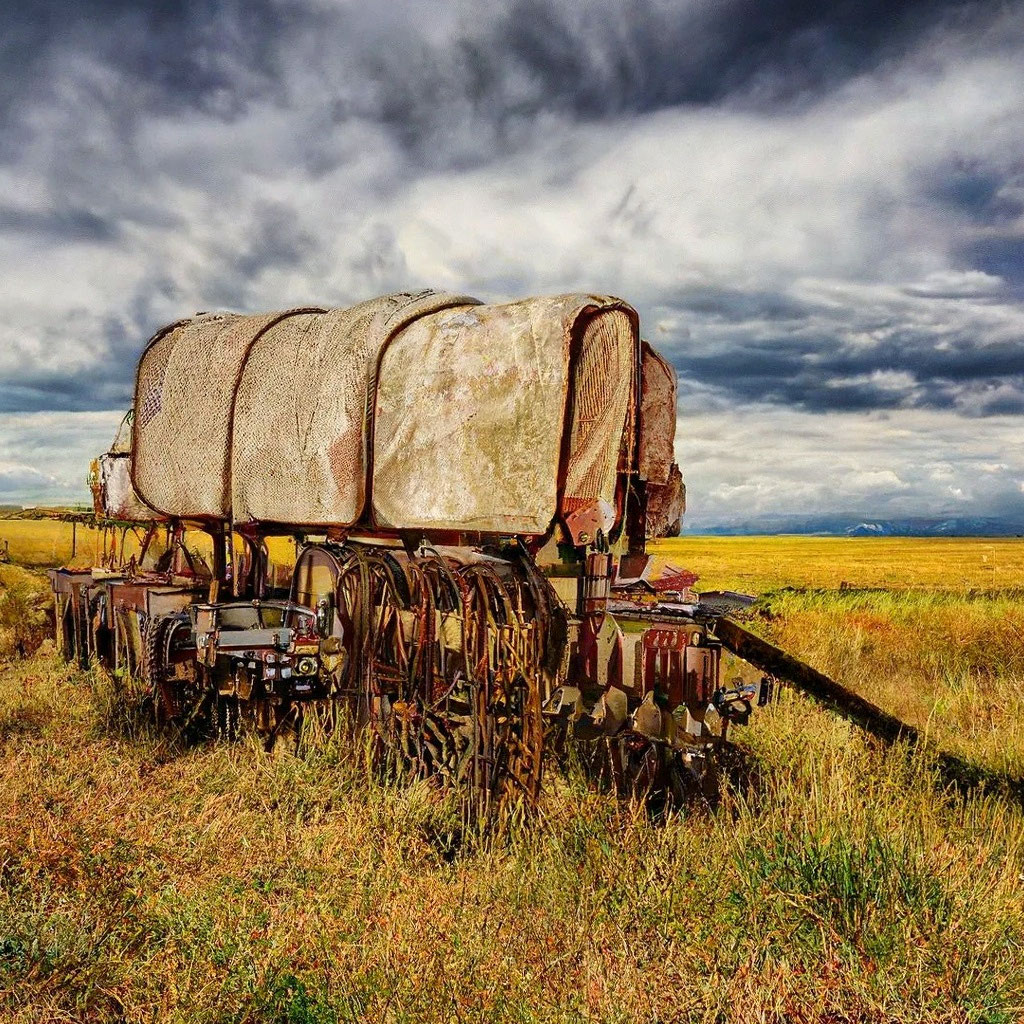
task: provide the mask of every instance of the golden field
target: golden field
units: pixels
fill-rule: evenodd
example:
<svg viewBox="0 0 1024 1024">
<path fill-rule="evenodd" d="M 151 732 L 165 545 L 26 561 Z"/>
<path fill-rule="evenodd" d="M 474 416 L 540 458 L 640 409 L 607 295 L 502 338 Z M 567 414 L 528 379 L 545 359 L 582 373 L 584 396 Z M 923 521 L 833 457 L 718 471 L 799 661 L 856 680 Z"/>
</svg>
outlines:
<svg viewBox="0 0 1024 1024">
<path fill-rule="evenodd" d="M 37 573 L 0 565 L 0 1019 L 5 1021 L 258 1022 L 420 1021 L 995 1022 L 1024 1022 L 1024 818 L 1019 807 L 992 793 L 962 797 L 941 789 L 925 757 L 885 749 L 791 691 L 735 733 L 752 762 L 750 785 L 714 813 L 690 808 L 661 821 L 588 789 L 574 772 L 549 772 L 539 819 L 499 839 L 464 835 L 454 812 L 421 787 L 399 787 L 366 773 L 363 752 L 332 741 L 271 758 L 253 741 L 174 750 L 135 715 L 122 687 L 99 672 L 81 673 L 62 666 L 42 637 L 47 600 Z M 790 538 L 687 538 L 659 544 L 658 556 L 702 574 L 699 586 L 763 592 L 751 621 L 756 629 L 897 713 L 927 727 L 936 741 L 988 766 L 1024 773 L 1020 691 L 1024 691 L 1024 542 Z"/>
<path fill-rule="evenodd" d="M 76 525 L 53 519 L 0 519 L 0 553 L 6 552 L 14 563 L 29 567 L 47 567 L 61 565 L 84 567 L 101 564 L 112 549 L 119 554 L 122 548 L 128 557 L 139 554 L 145 534 L 144 528 L 104 531 L 81 524 Z M 267 542 L 272 561 L 282 564 L 293 564 L 295 555 L 295 543 L 290 537 L 271 537 Z M 185 541 L 192 552 L 209 561 L 212 551 L 210 536 L 198 530 L 189 530 Z M 163 535 L 161 531 L 153 541 L 155 551 L 163 550 Z"/>
<path fill-rule="evenodd" d="M 656 542 L 650 547 L 657 560 L 691 569 L 701 575 L 697 589 L 735 589 L 755 594 L 785 587 L 832 589 L 845 584 L 855 588 L 928 589 L 1024 589 L 1024 540 L 1017 538 L 843 538 L 798 536 L 730 537 L 685 536 Z M 55 520 L 0 519 L 0 552 L 7 543 L 12 560 L 22 565 L 95 564 L 105 552 L 102 531 Z M 283 562 L 294 556 L 294 544 L 287 538 L 270 538 L 271 556 Z M 209 552 L 209 538 L 199 531 L 190 531 L 188 544 L 205 557 Z M 125 534 L 129 554 L 138 550 L 139 534 Z"/>
<path fill-rule="evenodd" d="M 695 589 L 733 589 L 756 594 L 785 587 L 835 589 L 844 584 L 858 588 L 973 590 L 1024 589 L 1024 540 L 1017 538 L 925 538 L 769 536 L 765 537 L 679 537 L 656 542 L 651 549 L 659 560 L 693 569 L 701 578 Z"/>
<path fill-rule="evenodd" d="M 71 524 L 53 520 L 0 519 L 0 551 L 7 551 L 13 560 L 23 565 L 34 566 L 49 566 L 68 564 L 73 558 L 73 539 L 85 565 L 91 559 L 98 561 L 102 553 L 102 539 L 99 531 L 80 526 L 73 529 Z"/>
</svg>

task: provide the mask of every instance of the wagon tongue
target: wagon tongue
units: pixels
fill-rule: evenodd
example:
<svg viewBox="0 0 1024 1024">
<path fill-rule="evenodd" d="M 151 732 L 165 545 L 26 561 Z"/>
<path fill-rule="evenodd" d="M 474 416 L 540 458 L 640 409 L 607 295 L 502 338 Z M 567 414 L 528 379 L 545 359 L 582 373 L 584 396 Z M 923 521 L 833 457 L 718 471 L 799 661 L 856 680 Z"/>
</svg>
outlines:
<svg viewBox="0 0 1024 1024">
<path fill-rule="evenodd" d="M 902 721 L 804 662 L 759 637 L 731 618 L 722 616 L 713 625 L 714 634 L 724 647 L 756 668 L 791 685 L 827 708 L 889 745 L 903 741 L 915 747 L 925 745 L 928 738 L 915 727 Z M 944 781 L 960 791 L 982 786 L 1006 793 L 1019 802 L 1024 804 L 1024 780 L 989 770 L 949 752 L 939 751 L 935 755 L 935 765 Z"/>
</svg>

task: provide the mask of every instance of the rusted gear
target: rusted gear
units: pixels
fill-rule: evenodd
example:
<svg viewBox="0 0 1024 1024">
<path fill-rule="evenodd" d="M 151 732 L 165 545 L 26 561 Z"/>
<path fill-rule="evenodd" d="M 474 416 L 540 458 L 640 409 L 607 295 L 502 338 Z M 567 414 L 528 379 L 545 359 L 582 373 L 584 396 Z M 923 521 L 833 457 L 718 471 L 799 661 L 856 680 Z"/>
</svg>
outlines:
<svg viewBox="0 0 1024 1024">
<path fill-rule="evenodd" d="M 182 661 L 177 671 L 173 670 L 171 653 L 174 649 L 175 633 L 179 630 L 188 635 L 188 624 L 176 616 L 164 616 L 151 621 L 145 631 L 142 670 L 147 693 L 146 699 L 151 708 L 158 727 L 190 742 L 204 736 L 208 730 L 212 693 L 191 659 Z"/>
</svg>

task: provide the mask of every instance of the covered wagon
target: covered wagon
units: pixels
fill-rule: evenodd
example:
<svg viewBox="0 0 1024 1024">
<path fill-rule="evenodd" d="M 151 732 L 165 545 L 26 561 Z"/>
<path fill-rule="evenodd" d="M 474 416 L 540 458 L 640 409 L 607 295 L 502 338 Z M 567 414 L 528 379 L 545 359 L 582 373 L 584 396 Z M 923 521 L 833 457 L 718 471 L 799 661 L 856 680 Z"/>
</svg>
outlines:
<svg viewBox="0 0 1024 1024">
<path fill-rule="evenodd" d="M 75 582 L 124 633 L 159 718 L 183 732 L 210 729 L 232 736 L 247 721 L 272 740 L 311 712 L 372 727 L 389 753 L 408 771 L 447 780 L 467 791 L 481 810 L 537 796 L 545 738 L 560 730 L 604 742 L 620 776 L 639 750 L 662 773 L 697 763 L 715 739 L 703 725 L 703 711 L 718 689 L 718 647 L 691 617 L 656 623 L 641 607 L 632 623 L 609 611 L 614 578 L 644 571 L 646 537 L 679 529 L 684 491 L 674 455 L 676 384 L 672 367 L 641 339 L 637 311 L 615 297 L 579 293 L 488 305 L 463 295 L 424 291 L 387 295 L 346 309 L 302 308 L 264 314 L 204 313 L 167 325 L 139 355 L 130 443 L 123 439 L 99 461 L 97 501 L 105 516 L 149 518 L 178 539 L 157 566 L 132 565 L 97 582 Z M 300 545 L 288 593 L 277 591 L 267 573 L 266 541 L 284 533 Z M 184 530 L 203 530 L 214 539 L 210 567 L 182 564 Z"/>
</svg>

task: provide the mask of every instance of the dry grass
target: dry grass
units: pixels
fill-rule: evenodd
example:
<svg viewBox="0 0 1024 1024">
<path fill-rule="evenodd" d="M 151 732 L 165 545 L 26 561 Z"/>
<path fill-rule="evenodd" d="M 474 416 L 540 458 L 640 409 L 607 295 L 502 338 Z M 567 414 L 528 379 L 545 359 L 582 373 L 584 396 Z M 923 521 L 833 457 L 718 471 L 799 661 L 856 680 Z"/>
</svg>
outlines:
<svg viewBox="0 0 1024 1024">
<path fill-rule="evenodd" d="M 656 826 L 635 809 L 617 807 L 571 780 L 552 779 L 541 822 L 501 843 L 459 840 L 457 819 L 422 788 L 395 789 L 367 777 L 358 751 L 329 746 L 295 757 L 268 759 L 254 743 L 173 752 L 145 733 L 111 729 L 106 682 L 59 671 L 45 654 L 10 669 L 3 677 L 0 935 L 0 1010 L 7 1020 L 254 1021 L 898 1020 L 1013 1021 L 1024 997 L 1023 837 L 1018 814 L 993 801 L 950 802 L 935 791 L 920 765 L 869 749 L 846 726 L 789 700 L 768 713 L 747 737 L 766 781 L 760 793 L 714 816 L 693 813 Z"/>
<path fill-rule="evenodd" d="M 575 776 L 549 775 L 541 818 L 500 841 L 463 836 L 455 813 L 421 787 L 396 788 L 367 774 L 361 751 L 337 743 L 270 759 L 252 742 L 175 751 L 147 732 L 107 678 L 64 670 L 46 644 L 30 659 L 11 659 L 0 674 L 0 1019 L 7 1021 L 335 1022 L 340 1021 L 904 1021 L 1011 1022 L 1024 1020 L 1024 830 L 1020 811 L 988 796 L 963 801 L 941 792 L 921 760 L 868 745 L 857 731 L 789 693 L 740 733 L 756 767 L 755 784 L 715 815 L 690 811 L 662 823 L 587 790 Z M 952 740 L 964 729 L 975 697 L 940 701 L 967 680 L 1007 701 L 1021 678 L 1021 605 L 1009 596 L 844 594 L 776 594 L 766 600 L 760 626 L 818 663 L 910 713 L 930 714 Z M 1001 746 L 1020 751 L 1015 710 L 976 733 L 985 759 Z M 736 586 L 750 549 L 732 570 L 722 560 L 716 583 Z M 828 569 L 804 565 L 802 581 Z"/>
<path fill-rule="evenodd" d="M 45 577 L 17 565 L 0 564 L 0 665 L 5 658 L 16 657 L 23 658 L 35 651 L 43 640 L 52 630 L 52 597 Z"/>
<path fill-rule="evenodd" d="M 935 742 L 1001 772 L 1024 778 L 1024 600 L 1020 593 L 954 593 L 946 591 L 843 592 L 831 591 L 782 591 L 762 599 L 754 625 L 778 644 L 902 718 L 928 732 Z"/>
<path fill-rule="evenodd" d="M 52 520 L 0 519 L 0 549 L 7 549 L 12 560 L 24 565 L 35 566 L 50 566 L 66 564 L 72 557 L 72 524 Z M 98 559 L 100 552 L 98 532 L 79 526 L 77 530 L 76 545 L 84 558 Z"/>
</svg>

